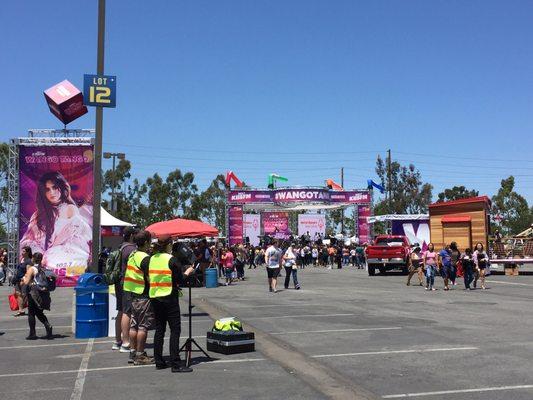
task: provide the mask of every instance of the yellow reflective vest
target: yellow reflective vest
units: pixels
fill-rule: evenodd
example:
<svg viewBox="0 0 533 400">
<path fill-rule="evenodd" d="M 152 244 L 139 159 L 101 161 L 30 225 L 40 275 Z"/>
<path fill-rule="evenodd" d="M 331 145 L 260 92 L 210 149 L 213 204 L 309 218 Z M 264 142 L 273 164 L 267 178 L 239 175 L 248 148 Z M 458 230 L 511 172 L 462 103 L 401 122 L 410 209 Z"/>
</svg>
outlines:
<svg viewBox="0 0 533 400">
<path fill-rule="evenodd" d="M 151 256 L 149 264 L 149 284 L 150 282 L 149 297 L 151 298 L 164 297 L 170 295 L 172 292 L 172 272 L 169 265 L 169 261 L 173 257 L 169 254 L 165 253 L 157 253 Z"/>
<path fill-rule="evenodd" d="M 131 292 L 137 294 L 142 294 L 145 289 L 145 284 L 143 271 L 140 269 L 141 263 L 148 255 L 147 253 L 140 251 L 136 250 L 130 254 L 127 263 L 124 279 L 124 291 Z"/>
</svg>

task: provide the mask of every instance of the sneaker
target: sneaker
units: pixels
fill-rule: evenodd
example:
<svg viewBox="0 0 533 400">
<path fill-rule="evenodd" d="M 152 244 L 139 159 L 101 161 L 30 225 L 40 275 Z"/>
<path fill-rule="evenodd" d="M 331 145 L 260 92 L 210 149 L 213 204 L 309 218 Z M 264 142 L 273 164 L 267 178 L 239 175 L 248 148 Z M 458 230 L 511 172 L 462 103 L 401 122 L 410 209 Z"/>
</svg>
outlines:
<svg viewBox="0 0 533 400">
<path fill-rule="evenodd" d="M 37 340 L 38 338 L 39 337 L 34 334 L 30 334 L 30 335 L 26 337 L 26 340 Z"/>
<path fill-rule="evenodd" d="M 427 292 L 429 289 L 429 287 L 426 286 L 425 289 Z"/>
<path fill-rule="evenodd" d="M 431 289 L 432 291 L 436 291 L 437 289 L 433 287 Z"/>
<path fill-rule="evenodd" d="M 299 290 L 302 288 L 299 286 L 298 286 L 294 289 Z"/>
<path fill-rule="evenodd" d="M 136 352 L 137 351 L 133 350 L 129 352 L 128 364 L 134 364 L 136 361 Z"/>
<path fill-rule="evenodd" d="M 192 368 L 179 364 L 181 365 L 172 366 L 172 367 L 171 371 L 174 373 L 182 373 L 191 372 L 193 371 Z"/>
<path fill-rule="evenodd" d="M 122 343 L 120 342 L 116 342 L 113 344 L 111 349 L 114 350 L 120 350 Z"/>
<path fill-rule="evenodd" d="M 135 360 L 134 365 L 150 365 L 155 363 L 153 362 L 155 362 L 153 357 L 149 357 L 146 353 L 147 352 L 144 352 L 139 355 L 136 356 Z"/>
<path fill-rule="evenodd" d="M 130 345 L 121 345 L 119 351 L 122 353 L 130 353 Z"/>
</svg>

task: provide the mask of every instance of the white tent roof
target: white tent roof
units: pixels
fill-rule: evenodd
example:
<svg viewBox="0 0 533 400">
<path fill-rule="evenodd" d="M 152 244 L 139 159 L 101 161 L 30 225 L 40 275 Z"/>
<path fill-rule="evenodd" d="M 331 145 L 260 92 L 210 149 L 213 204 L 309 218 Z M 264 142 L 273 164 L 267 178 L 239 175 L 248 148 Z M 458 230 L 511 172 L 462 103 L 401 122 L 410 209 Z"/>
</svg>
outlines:
<svg viewBox="0 0 533 400">
<path fill-rule="evenodd" d="M 398 220 L 429 220 L 429 214 L 390 214 L 388 215 L 384 215 L 367 217 L 367 222 L 370 223 Z"/>
<path fill-rule="evenodd" d="M 101 208 L 101 215 L 100 219 L 101 223 L 101 226 L 133 226 L 133 224 L 126 222 L 123 221 L 113 216 L 109 213 L 102 207 Z"/>
</svg>

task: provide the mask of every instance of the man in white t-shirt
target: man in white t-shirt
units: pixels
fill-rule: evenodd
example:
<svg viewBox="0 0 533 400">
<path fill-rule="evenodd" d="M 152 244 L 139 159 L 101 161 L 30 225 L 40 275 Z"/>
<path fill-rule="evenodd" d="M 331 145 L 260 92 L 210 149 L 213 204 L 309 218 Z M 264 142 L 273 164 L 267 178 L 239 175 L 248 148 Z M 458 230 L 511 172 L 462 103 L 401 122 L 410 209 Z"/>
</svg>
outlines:
<svg viewBox="0 0 533 400">
<path fill-rule="evenodd" d="M 265 260 L 267 271 L 269 286 L 269 291 L 276 293 L 277 278 L 279 274 L 281 263 L 281 251 L 277 245 L 277 241 L 273 241 L 271 245 L 267 249 L 265 253 Z"/>
</svg>

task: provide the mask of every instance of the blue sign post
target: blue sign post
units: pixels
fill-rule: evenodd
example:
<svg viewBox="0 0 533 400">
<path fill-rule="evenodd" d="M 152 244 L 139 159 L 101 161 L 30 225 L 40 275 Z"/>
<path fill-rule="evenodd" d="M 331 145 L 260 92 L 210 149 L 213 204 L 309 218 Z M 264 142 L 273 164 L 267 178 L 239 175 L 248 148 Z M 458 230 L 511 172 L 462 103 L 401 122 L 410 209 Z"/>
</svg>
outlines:
<svg viewBox="0 0 533 400">
<path fill-rule="evenodd" d="M 88 106 L 116 108 L 116 76 L 98 75 L 90 75 L 84 74 L 84 104 Z"/>
</svg>

